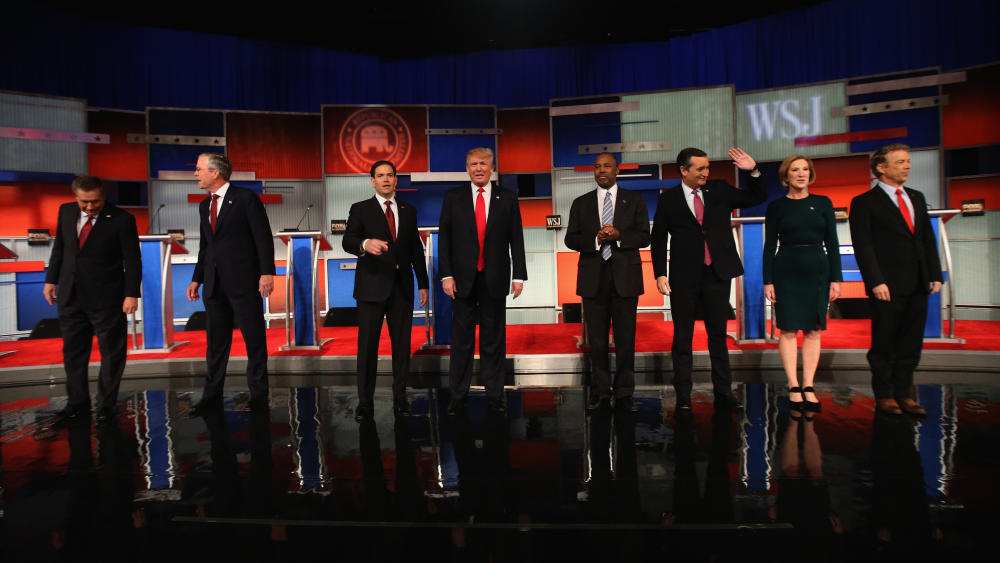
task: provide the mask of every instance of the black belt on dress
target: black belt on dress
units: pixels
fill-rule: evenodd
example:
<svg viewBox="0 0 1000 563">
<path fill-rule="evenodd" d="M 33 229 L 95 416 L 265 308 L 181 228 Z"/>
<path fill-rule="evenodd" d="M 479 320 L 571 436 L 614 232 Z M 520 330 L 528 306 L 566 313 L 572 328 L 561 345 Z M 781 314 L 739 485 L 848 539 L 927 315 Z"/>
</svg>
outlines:
<svg viewBox="0 0 1000 563">
<path fill-rule="evenodd" d="M 780 242 L 778 247 L 815 247 L 822 246 L 823 242 L 801 243 L 790 243 Z"/>
</svg>

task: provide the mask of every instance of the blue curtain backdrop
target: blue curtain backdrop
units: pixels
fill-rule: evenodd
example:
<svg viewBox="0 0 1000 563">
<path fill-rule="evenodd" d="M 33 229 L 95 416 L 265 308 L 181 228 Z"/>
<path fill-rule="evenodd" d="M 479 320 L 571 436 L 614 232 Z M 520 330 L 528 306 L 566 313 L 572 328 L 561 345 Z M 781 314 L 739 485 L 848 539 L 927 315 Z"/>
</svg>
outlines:
<svg viewBox="0 0 1000 563">
<path fill-rule="evenodd" d="M 316 112 L 322 104 L 394 103 L 493 104 L 502 107 L 548 106 L 549 99 L 732 83 L 742 91 L 928 67 L 959 68 L 1000 60 L 1000 42 L 996 33 L 1000 4 L 995 0 L 888 0 L 876 3 L 865 0 L 838 0 L 666 42 L 510 50 L 388 61 L 376 57 L 287 44 L 91 21 L 20 3 L 3 8 L 5 26 L 0 53 L 0 89 L 84 98 L 94 107 L 141 110 L 149 106 Z"/>
</svg>

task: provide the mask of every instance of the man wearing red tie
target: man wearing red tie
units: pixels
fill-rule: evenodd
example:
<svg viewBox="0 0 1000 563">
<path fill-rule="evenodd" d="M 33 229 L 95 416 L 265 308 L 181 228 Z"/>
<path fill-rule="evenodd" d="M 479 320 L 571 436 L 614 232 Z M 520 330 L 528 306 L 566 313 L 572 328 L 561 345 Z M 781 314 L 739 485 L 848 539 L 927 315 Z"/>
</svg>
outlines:
<svg viewBox="0 0 1000 563">
<path fill-rule="evenodd" d="M 355 411 L 355 418 L 358 423 L 371 422 L 374 414 L 373 400 L 376 378 L 379 342 L 383 319 L 387 321 L 392 348 L 393 388 L 393 409 L 395 415 L 405 417 L 411 414 L 406 395 L 406 380 L 409 370 L 414 288 L 413 279 L 416 275 L 420 306 L 425 307 L 428 299 L 428 282 L 423 247 L 417 228 L 417 210 L 410 204 L 396 198 L 397 175 L 395 165 L 387 161 L 377 161 L 370 168 L 371 183 L 375 191 L 375 196 L 351 205 L 342 245 L 344 250 L 358 257 L 353 295 L 357 302 L 359 330 L 357 360 L 359 405 Z"/>
<path fill-rule="evenodd" d="M 927 296 L 941 290 L 942 278 L 936 240 L 922 193 L 904 186 L 911 168 L 908 145 L 892 144 L 875 151 L 870 160 L 871 173 L 877 178 L 877 185 L 852 200 L 849 213 L 850 229 L 857 262 L 868 293 L 871 307 L 871 348 L 867 355 L 872 373 L 872 384 L 879 411 L 897 415 L 904 412 L 919 416 L 927 413 L 913 398 L 913 374 L 919 362 L 928 303 Z"/>
<path fill-rule="evenodd" d="M 456 415 L 464 407 L 471 381 L 475 328 L 475 310 L 479 310 L 481 374 L 485 384 L 490 410 L 500 413 L 505 412 L 503 389 L 505 377 L 505 305 L 508 292 L 516 299 L 520 294 L 527 276 L 521 217 L 516 193 L 490 184 L 495 165 L 493 151 L 487 148 L 474 148 L 467 152 L 466 168 L 472 182 L 453 189 L 445 194 L 439 222 L 439 273 L 444 293 L 453 299 L 453 319 L 451 352 L 449 372 L 452 397 L 447 413 Z"/>
<path fill-rule="evenodd" d="M 98 387 L 97 422 L 105 422 L 113 417 L 119 386 L 126 360 L 126 315 L 136 311 L 140 293 L 141 275 L 140 252 L 135 218 L 130 214 L 105 201 L 105 194 L 101 181 L 95 176 L 77 176 L 72 183 L 72 189 L 77 201 L 60 206 L 58 217 L 58 229 L 52 248 L 43 291 L 49 305 L 58 304 L 60 326 L 64 342 L 63 352 L 68 402 L 61 414 L 64 418 L 74 418 L 89 412 L 88 366 L 93 336 L 97 336 L 101 359 Z"/>
</svg>

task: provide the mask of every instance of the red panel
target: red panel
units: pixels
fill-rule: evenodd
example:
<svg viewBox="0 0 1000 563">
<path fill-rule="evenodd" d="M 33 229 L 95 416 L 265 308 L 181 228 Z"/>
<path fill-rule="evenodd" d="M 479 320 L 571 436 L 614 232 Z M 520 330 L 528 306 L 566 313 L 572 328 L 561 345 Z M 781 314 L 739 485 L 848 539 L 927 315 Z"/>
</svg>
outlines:
<svg viewBox="0 0 1000 563">
<path fill-rule="evenodd" d="M 898 127 L 896 128 L 891 128 L 824 135 L 804 137 L 800 137 L 796 138 L 794 143 L 796 147 L 821 145 L 839 143 L 857 142 L 873 140 L 905 138 L 908 134 L 907 127 Z"/>
<path fill-rule="evenodd" d="M 849 282 L 842 282 L 841 287 L 841 298 L 863 298 L 867 296 L 863 281 L 851 281 Z"/>
<path fill-rule="evenodd" d="M 1000 143 L 1000 105 L 997 98 L 997 93 L 1000 88 L 1000 64 L 967 71 L 967 81 L 963 83 L 945 85 L 943 91 L 949 98 L 948 104 L 942 107 L 942 144 L 946 148 Z"/>
<path fill-rule="evenodd" d="M 951 179 L 948 186 L 949 208 L 960 208 L 962 200 L 984 199 L 986 208 L 990 210 L 1000 209 L 1000 176 L 990 176 L 990 177 L 959 179 Z"/>
<path fill-rule="evenodd" d="M 392 160 L 400 173 L 428 171 L 428 143 L 425 131 L 427 127 L 427 111 L 425 107 L 406 107 L 398 106 L 370 107 L 353 106 L 349 107 L 327 107 L 323 109 L 323 127 L 325 174 L 368 174 L 370 166 L 374 161 L 381 159 Z M 358 146 L 361 135 L 366 131 L 375 136 L 373 142 L 387 143 L 386 148 L 382 153 L 377 147 Z M 401 146 L 400 139 L 409 139 L 409 150 L 402 154 L 394 153 Z M 346 142 L 341 143 L 342 135 Z"/>
<path fill-rule="evenodd" d="M 149 209 L 144 207 L 132 207 L 125 209 L 125 210 L 134 216 L 136 221 L 137 231 L 140 234 L 149 234 L 149 217 L 150 219 Z"/>
<path fill-rule="evenodd" d="M 498 136 L 497 156 L 498 168 L 505 173 L 543 172 L 551 170 L 551 161 L 550 136 L 548 108 L 537 108 L 535 109 L 521 109 L 501 110 L 497 112 L 498 126 L 504 132 Z"/>
<path fill-rule="evenodd" d="M 258 194 L 259 197 L 262 203 L 267 204 L 278 204 L 282 203 L 283 199 L 282 194 Z"/>
<path fill-rule="evenodd" d="M 0 223 L 0 236 L 25 236 L 29 228 L 48 228 L 51 233 L 55 233 L 57 229 L 58 209 L 62 203 L 76 201 L 68 184 L 54 183 L 10 182 L 12 183 L 0 183 L 0 197 L 4 203 L 3 219 Z"/>
<path fill-rule="evenodd" d="M 522 392 L 522 410 L 524 415 L 532 416 L 539 415 L 556 414 L 555 396 L 552 390 L 526 390 Z"/>
<path fill-rule="evenodd" d="M 0 262 L 0 273 L 33 272 L 44 271 L 45 265 L 43 261 L 24 261 L 22 262 Z"/>
<path fill-rule="evenodd" d="M 204 200 L 208 196 L 203 192 L 197 192 L 195 193 L 189 193 L 187 196 L 187 200 L 189 204 L 197 204 Z"/>
<path fill-rule="evenodd" d="M 227 138 L 227 154 L 236 170 L 255 172 L 258 179 L 318 179 L 322 177 L 321 124 L 319 115 L 278 114 L 228 112 L 226 116 Z"/>
<path fill-rule="evenodd" d="M 101 110 L 88 113 L 88 132 L 110 134 L 110 144 L 88 144 L 89 173 L 102 178 L 125 180 L 148 180 L 147 152 L 147 144 L 127 142 L 127 134 L 146 134 L 145 114 L 141 114 L 115 111 Z"/>
<path fill-rule="evenodd" d="M 835 207 L 848 207 L 852 198 L 870 188 L 869 178 L 868 157 L 864 155 L 849 156 L 820 159 L 813 159 L 816 170 L 816 179 L 809 189 L 813 193 L 829 197 Z"/>
<path fill-rule="evenodd" d="M 550 198 L 544 199 L 527 199 L 519 201 L 522 218 L 522 223 L 524 227 L 542 227 L 546 226 L 546 217 L 553 214 L 552 202 Z"/>
</svg>

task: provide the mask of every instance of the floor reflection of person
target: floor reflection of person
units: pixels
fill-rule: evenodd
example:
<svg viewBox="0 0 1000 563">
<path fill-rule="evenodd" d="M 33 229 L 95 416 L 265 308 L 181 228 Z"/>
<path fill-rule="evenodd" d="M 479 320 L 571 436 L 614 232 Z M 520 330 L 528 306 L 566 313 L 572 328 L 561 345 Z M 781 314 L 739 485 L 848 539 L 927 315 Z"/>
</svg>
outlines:
<svg viewBox="0 0 1000 563">
<path fill-rule="evenodd" d="M 877 411 L 874 418 L 871 451 L 873 492 L 871 521 L 875 528 L 875 543 L 877 551 L 895 556 L 921 558 L 933 553 L 936 548 L 935 540 L 941 533 L 932 526 L 921 461 L 915 442 L 916 428 L 910 420 Z"/>
<path fill-rule="evenodd" d="M 629 410 L 618 409 L 612 410 L 603 409 L 591 414 L 588 431 L 590 464 L 591 468 L 586 509 L 590 523 L 644 523 L 645 517 L 641 508 L 639 493 L 636 442 L 636 415 Z M 609 543 L 605 534 L 588 534 L 587 552 L 593 560 L 639 560 L 642 555 L 642 535 L 639 531 L 621 530 L 615 532 L 615 541 Z"/>
<path fill-rule="evenodd" d="M 820 404 L 815 395 L 813 381 L 819 360 L 822 331 L 826 329 L 828 304 L 840 296 L 842 279 L 836 221 L 832 203 L 828 197 L 808 193 L 816 175 L 812 160 L 797 154 L 786 158 L 779 167 L 779 176 L 788 193 L 768 204 L 765 219 L 765 241 L 763 255 L 763 276 L 765 297 L 775 306 L 775 324 L 780 330 L 779 351 L 788 382 L 790 403 L 794 406 L 814 411 L 820 411 Z M 803 362 L 801 387 L 797 377 L 797 335 L 800 330 L 803 334 L 802 352 Z"/>
<path fill-rule="evenodd" d="M 831 536 L 842 537 L 843 529 L 840 519 L 831 509 L 829 488 L 823 472 L 822 453 L 813 415 L 792 410 L 778 453 L 780 471 L 776 504 L 771 509 L 770 516 L 777 521 L 791 523 L 796 531 L 793 539 L 782 548 L 791 553 L 820 550 L 827 555 L 842 552 L 843 542 L 831 542 Z"/>
<path fill-rule="evenodd" d="M 452 418 L 455 422 L 453 435 L 455 458 L 458 468 L 459 510 L 457 516 L 465 522 L 482 522 L 497 523 L 512 520 L 509 502 L 512 492 L 508 485 L 510 477 L 510 434 L 504 413 L 489 409 L 482 427 L 477 427 L 466 415 Z M 502 546 L 503 530 L 469 530 L 464 524 L 453 529 L 453 543 L 463 554 L 477 553 L 491 559 Z M 482 438 L 482 449 L 476 447 L 476 440 Z"/>
</svg>

